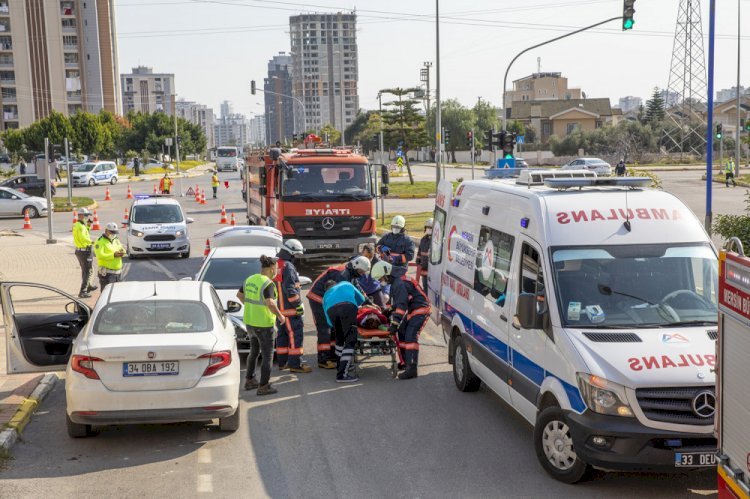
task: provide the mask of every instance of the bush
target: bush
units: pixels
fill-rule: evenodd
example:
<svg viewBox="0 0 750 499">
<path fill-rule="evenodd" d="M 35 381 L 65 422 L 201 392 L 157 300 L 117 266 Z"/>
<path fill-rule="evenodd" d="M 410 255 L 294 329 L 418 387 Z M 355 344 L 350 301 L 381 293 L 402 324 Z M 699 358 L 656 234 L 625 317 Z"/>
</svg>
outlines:
<svg viewBox="0 0 750 499">
<path fill-rule="evenodd" d="M 713 231 L 723 237 L 725 241 L 732 237 L 738 237 L 746 251 L 750 248 L 750 216 L 746 215 L 726 215 L 718 214 L 712 228 Z M 745 212 L 750 213 L 750 191 L 746 191 L 745 196 Z"/>
</svg>

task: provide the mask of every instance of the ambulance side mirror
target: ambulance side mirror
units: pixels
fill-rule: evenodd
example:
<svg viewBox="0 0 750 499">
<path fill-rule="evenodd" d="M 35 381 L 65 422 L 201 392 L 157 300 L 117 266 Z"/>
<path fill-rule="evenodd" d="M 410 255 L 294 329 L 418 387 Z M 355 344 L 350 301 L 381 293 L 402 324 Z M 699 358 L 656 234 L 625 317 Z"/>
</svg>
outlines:
<svg viewBox="0 0 750 499">
<path fill-rule="evenodd" d="M 541 329 L 543 324 L 543 313 L 538 312 L 538 303 L 536 294 L 524 293 L 518 296 L 518 304 L 517 313 L 514 318 L 518 323 L 522 329 Z"/>
</svg>

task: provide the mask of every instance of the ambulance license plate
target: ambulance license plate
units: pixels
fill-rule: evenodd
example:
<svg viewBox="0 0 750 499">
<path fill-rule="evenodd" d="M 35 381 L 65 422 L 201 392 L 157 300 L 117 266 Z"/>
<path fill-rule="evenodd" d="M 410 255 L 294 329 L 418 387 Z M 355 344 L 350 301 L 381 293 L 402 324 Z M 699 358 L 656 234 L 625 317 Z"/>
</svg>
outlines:
<svg viewBox="0 0 750 499">
<path fill-rule="evenodd" d="M 717 457 L 715 451 L 712 452 L 675 453 L 675 467 L 682 467 L 686 468 L 695 467 L 709 467 L 717 465 Z"/>
<path fill-rule="evenodd" d="M 318 243 L 317 248 L 320 249 L 338 249 L 340 248 L 340 244 L 338 243 Z"/>
<path fill-rule="evenodd" d="M 164 249 L 168 249 L 172 246 L 170 244 L 166 243 L 161 243 L 157 244 L 152 244 L 150 245 L 150 249 L 155 250 Z"/>
</svg>

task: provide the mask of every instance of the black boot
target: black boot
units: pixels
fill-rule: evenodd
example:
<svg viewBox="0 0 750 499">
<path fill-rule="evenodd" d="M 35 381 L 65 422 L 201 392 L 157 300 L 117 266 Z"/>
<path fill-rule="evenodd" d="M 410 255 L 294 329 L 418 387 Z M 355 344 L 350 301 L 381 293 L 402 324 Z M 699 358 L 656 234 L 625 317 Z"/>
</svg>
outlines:
<svg viewBox="0 0 750 499">
<path fill-rule="evenodd" d="M 418 376 L 417 370 L 417 366 L 414 364 L 410 364 L 412 365 L 408 365 L 404 371 L 398 375 L 398 379 L 405 380 L 415 378 Z"/>
</svg>

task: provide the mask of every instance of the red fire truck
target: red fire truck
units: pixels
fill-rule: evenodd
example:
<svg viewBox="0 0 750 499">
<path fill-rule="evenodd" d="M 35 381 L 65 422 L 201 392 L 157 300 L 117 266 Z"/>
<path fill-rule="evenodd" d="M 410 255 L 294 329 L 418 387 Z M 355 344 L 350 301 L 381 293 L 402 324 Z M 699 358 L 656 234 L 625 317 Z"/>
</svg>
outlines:
<svg viewBox="0 0 750 499">
<path fill-rule="evenodd" d="M 744 256 L 741 243 L 735 239 L 734 246 L 739 252 L 722 251 L 720 256 L 719 301 L 719 332 L 717 346 L 717 378 L 718 416 L 715 420 L 715 430 L 718 440 L 718 490 L 720 499 L 748 499 L 750 495 L 750 382 L 750 278 L 750 258 Z"/>
<path fill-rule="evenodd" d="M 281 231 L 285 239 L 294 238 L 300 240 L 305 248 L 304 260 L 339 260 L 358 253 L 363 244 L 376 242 L 376 203 L 377 193 L 375 165 L 371 165 L 366 157 L 349 149 L 299 149 L 288 153 L 272 148 L 261 157 L 249 157 L 247 181 L 249 186 L 248 213 L 249 223 L 275 227 Z M 387 169 L 381 168 L 384 188 L 381 194 L 387 194 Z"/>
</svg>

